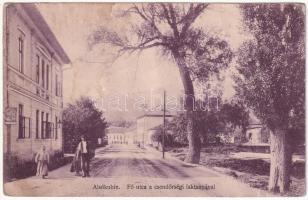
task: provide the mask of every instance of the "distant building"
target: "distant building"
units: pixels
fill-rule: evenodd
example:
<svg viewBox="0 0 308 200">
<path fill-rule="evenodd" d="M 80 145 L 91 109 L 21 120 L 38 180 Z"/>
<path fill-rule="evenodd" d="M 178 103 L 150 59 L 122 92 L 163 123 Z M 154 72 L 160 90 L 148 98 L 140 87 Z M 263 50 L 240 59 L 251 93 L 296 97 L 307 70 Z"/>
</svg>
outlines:
<svg viewBox="0 0 308 200">
<path fill-rule="evenodd" d="M 121 127 L 108 127 L 106 131 L 108 140 L 108 144 L 124 144 L 128 143 L 125 136 L 125 128 Z"/>
<path fill-rule="evenodd" d="M 265 125 L 261 123 L 259 119 L 254 115 L 252 111 L 251 111 L 249 115 L 249 124 L 247 128 L 246 126 L 246 130 L 244 133 L 242 127 L 235 127 L 235 129 L 231 128 L 231 124 L 229 124 L 228 131 L 218 134 L 219 139 L 220 137 L 220 142 L 225 143 L 239 144 L 252 146 L 250 145 L 256 146 L 260 145 L 263 146 L 269 144 L 269 139 L 270 131 Z"/>
<path fill-rule="evenodd" d="M 250 124 L 247 129 L 246 134 L 247 143 L 252 144 L 264 144 L 269 143 L 269 133 L 270 135 L 269 129 L 264 126 L 261 124 Z"/>
<path fill-rule="evenodd" d="M 249 126 L 247 127 L 246 134 L 246 140 L 245 142 L 252 145 L 267 144 L 269 143 L 269 140 L 270 130 L 263 124 L 261 122 L 252 111 L 251 111 L 249 115 Z"/>
<path fill-rule="evenodd" d="M 136 143 L 136 134 L 135 127 L 126 128 L 122 127 L 108 127 L 106 131 L 107 136 L 108 144 L 124 144 L 131 145 Z"/>
<path fill-rule="evenodd" d="M 146 114 L 141 116 L 137 118 L 137 133 L 136 140 L 141 146 L 148 145 L 152 143 L 151 138 L 151 134 L 153 133 L 153 129 L 158 126 L 163 124 L 163 115 L 159 113 L 160 114 L 155 113 L 157 114 Z M 171 120 L 173 116 L 174 115 L 166 114 L 166 115 L 166 120 Z"/>
<path fill-rule="evenodd" d="M 5 15 L 4 24 L 4 81 L 3 85 L 4 89 L 4 152 L 16 155 L 23 159 L 32 159 L 34 153 L 38 151 L 43 144 L 52 155 L 55 151 L 62 151 L 63 144 L 62 137 L 62 111 L 63 107 L 62 84 L 63 77 L 62 72 L 62 66 L 71 62 L 70 60 L 40 13 L 34 4 L 13 4 L 7 4 L 4 8 Z"/>
</svg>

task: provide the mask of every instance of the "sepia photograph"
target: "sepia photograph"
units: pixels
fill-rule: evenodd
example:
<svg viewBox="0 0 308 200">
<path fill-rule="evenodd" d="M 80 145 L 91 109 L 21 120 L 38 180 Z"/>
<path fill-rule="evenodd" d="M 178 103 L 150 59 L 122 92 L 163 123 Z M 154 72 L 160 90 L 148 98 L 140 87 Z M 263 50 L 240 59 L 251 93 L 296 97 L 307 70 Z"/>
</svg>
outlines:
<svg viewBox="0 0 308 200">
<path fill-rule="evenodd" d="M 153 2 L 4 2 L 2 6 L 2 55 L 3 159 L 3 195 L 17 197 L 302 197 L 306 195 L 305 78 L 306 5 L 302 3 L 279 3 L 267 2 L 259 3 Z"/>
</svg>

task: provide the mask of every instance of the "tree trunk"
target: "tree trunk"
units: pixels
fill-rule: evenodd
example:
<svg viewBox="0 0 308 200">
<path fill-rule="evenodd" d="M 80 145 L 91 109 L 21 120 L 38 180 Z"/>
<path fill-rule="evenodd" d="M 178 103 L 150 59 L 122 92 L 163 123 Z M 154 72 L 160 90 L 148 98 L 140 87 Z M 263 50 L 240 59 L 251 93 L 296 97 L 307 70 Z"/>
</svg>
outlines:
<svg viewBox="0 0 308 200">
<path fill-rule="evenodd" d="M 187 127 L 187 136 L 189 144 L 189 150 L 187 156 L 186 154 L 185 162 L 192 163 L 199 163 L 200 159 L 200 155 L 201 143 L 200 138 L 197 131 L 194 127 L 194 116 L 193 111 L 187 111 L 187 114 L 186 112 L 188 122 Z"/>
<path fill-rule="evenodd" d="M 277 129 L 274 132 L 270 131 L 270 138 L 271 160 L 270 173 L 269 184 L 268 189 L 273 192 L 278 192 L 283 193 L 289 190 L 290 184 L 290 177 L 292 161 L 292 154 L 291 147 L 289 143 L 288 139 L 292 139 L 287 137 L 287 130 Z"/>
<path fill-rule="evenodd" d="M 199 163 L 200 157 L 201 140 L 197 130 L 196 129 L 194 117 L 195 101 L 194 91 L 193 84 L 191 77 L 184 59 L 180 54 L 178 51 L 173 51 L 173 55 L 176 62 L 178 66 L 182 82 L 184 87 L 185 95 L 185 100 L 184 105 L 186 113 L 187 121 L 187 137 L 189 144 L 189 150 L 187 156 L 186 154 L 185 162 L 192 163 Z"/>
</svg>

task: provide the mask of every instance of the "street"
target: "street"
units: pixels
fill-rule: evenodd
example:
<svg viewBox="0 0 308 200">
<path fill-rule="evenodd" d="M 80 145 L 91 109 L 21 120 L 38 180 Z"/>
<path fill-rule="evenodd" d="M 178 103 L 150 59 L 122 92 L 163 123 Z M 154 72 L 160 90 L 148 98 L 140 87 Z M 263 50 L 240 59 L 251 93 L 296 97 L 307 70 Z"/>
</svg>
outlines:
<svg viewBox="0 0 308 200">
<path fill-rule="evenodd" d="M 162 159 L 160 153 L 153 150 L 144 150 L 134 146 L 122 145 L 114 145 L 103 148 L 97 149 L 95 158 L 91 161 L 91 170 L 89 178 L 84 178 L 77 176 L 70 172 L 70 164 L 50 172 L 48 179 L 42 179 L 39 177 L 31 177 L 24 179 L 4 184 L 5 194 L 16 196 L 270 196 L 267 192 L 252 188 L 229 177 L 218 173 L 204 167 L 184 163 L 170 158 Z"/>
</svg>

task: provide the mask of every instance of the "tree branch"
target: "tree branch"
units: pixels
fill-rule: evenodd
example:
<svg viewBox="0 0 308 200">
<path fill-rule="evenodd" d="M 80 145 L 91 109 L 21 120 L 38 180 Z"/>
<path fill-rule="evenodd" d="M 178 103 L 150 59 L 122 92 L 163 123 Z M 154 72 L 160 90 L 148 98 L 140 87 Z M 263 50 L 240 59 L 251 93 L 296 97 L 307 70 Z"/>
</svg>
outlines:
<svg viewBox="0 0 308 200">
<path fill-rule="evenodd" d="M 146 14 L 141 11 L 138 7 L 138 6 L 134 4 L 133 10 L 134 8 L 136 12 L 136 13 L 148 23 L 152 26 L 160 38 L 161 39 L 165 38 L 164 37 L 164 36 L 158 28 L 155 23 L 155 19 L 154 18 L 150 19 L 146 16 Z"/>
<path fill-rule="evenodd" d="M 180 38 L 184 38 L 187 32 L 187 31 L 192 24 L 193 24 L 196 19 L 204 10 L 206 8 L 210 5 L 208 4 L 199 4 L 195 7 L 191 4 L 189 11 L 188 10 L 187 15 L 184 16 L 181 21 L 184 25 L 180 34 Z"/>
<path fill-rule="evenodd" d="M 132 53 L 136 51 L 139 51 L 154 47 L 159 46 L 163 46 L 167 45 L 161 42 L 154 42 L 154 43 L 146 45 L 141 44 L 137 46 L 127 46 L 120 49 L 119 52 L 125 52 L 123 53 L 127 52 Z"/>
<path fill-rule="evenodd" d="M 173 4 L 167 4 L 170 6 L 168 6 L 170 11 L 170 15 L 172 22 L 171 21 L 171 26 L 174 32 L 175 38 L 178 39 L 179 39 L 179 32 L 177 26 L 176 18 L 173 6 L 171 5 Z"/>
</svg>

